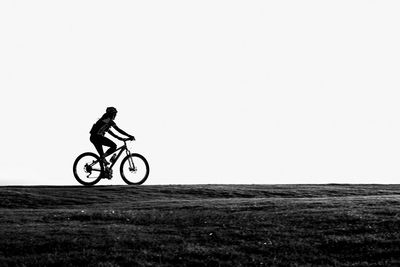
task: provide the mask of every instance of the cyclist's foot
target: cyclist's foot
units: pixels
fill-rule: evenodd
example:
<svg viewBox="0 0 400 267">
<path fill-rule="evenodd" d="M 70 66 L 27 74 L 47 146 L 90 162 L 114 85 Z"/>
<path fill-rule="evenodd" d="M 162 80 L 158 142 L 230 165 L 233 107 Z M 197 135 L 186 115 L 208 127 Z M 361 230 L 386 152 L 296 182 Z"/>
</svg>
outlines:
<svg viewBox="0 0 400 267">
<path fill-rule="evenodd" d="M 104 179 L 106 179 L 111 180 L 112 178 L 112 177 L 106 174 L 103 175 L 99 178 Z"/>
<path fill-rule="evenodd" d="M 104 171 L 100 176 L 100 178 L 105 178 L 110 180 L 112 177 L 112 170 L 106 167 Z"/>
<path fill-rule="evenodd" d="M 104 173 L 99 177 L 102 179 L 111 179 L 110 175 L 106 173 Z"/>
</svg>

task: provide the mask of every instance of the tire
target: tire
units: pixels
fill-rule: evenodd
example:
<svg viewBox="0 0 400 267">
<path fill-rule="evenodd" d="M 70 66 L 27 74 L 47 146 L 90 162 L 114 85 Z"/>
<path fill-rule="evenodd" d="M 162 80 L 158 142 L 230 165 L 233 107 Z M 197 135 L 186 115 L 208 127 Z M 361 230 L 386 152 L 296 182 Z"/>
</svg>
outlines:
<svg viewBox="0 0 400 267">
<path fill-rule="evenodd" d="M 85 152 L 77 157 L 73 165 L 73 172 L 76 180 L 81 184 L 87 186 L 91 186 L 97 184 L 101 179 L 101 174 L 103 173 L 104 169 L 100 161 L 100 157 L 92 152 Z M 94 163 L 94 165 L 90 165 Z"/>
<path fill-rule="evenodd" d="M 134 153 L 125 157 L 122 161 L 120 166 L 120 170 L 121 176 L 125 183 L 129 184 L 130 185 L 140 185 L 144 183 L 148 177 L 149 173 L 149 165 L 147 161 L 142 155 L 135 153 Z M 133 169 L 131 165 L 133 162 L 135 170 Z"/>
</svg>

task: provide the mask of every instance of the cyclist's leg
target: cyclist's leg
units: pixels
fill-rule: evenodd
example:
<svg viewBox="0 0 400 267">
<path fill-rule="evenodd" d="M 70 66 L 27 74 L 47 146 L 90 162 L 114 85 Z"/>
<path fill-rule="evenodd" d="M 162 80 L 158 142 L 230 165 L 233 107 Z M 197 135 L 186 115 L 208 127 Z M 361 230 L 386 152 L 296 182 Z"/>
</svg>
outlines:
<svg viewBox="0 0 400 267">
<path fill-rule="evenodd" d="M 100 156 L 101 157 L 105 157 L 109 155 L 114 152 L 117 148 L 117 145 L 112 141 L 106 137 L 99 135 L 92 135 L 90 139 L 91 141 L 94 145 Z M 104 154 L 103 147 L 101 146 L 106 146 L 110 148 Z"/>
<path fill-rule="evenodd" d="M 103 148 L 101 143 L 101 139 L 98 137 L 102 137 L 98 135 L 91 135 L 90 140 L 92 142 L 96 149 L 100 157 L 102 158 L 104 157 L 104 153 Z"/>
<path fill-rule="evenodd" d="M 104 171 L 105 172 L 101 174 L 101 177 L 105 178 L 109 178 L 108 169 L 107 165 L 108 163 L 105 158 L 105 157 L 102 145 L 103 145 L 104 139 L 103 141 L 103 136 L 99 135 L 91 135 L 90 140 L 93 144 L 98 152 L 101 159 L 100 163 L 103 167 Z"/>
<path fill-rule="evenodd" d="M 104 157 L 103 159 L 108 165 L 108 163 L 105 158 L 107 156 L 114 152 L 116 150 L 117 146 L 114 142 L 107 138 L 103 136 L 101 136 L 101 144 L 105 146 L 107 146 L 110 148 L 104 153 Z M 102 176 L 109 179 L 112 177 L 112 170 L 107 167 L 105 169 L 105 174 Z"/>
<path fill-rule="evenodd" d="M 102 145 L 110 147 L 109 148 L 105 153 L 104 155 L 107 156 L 111 154 L 116 151 L 117 147 L 117 145 L 111 140 L 103 136 L 102 137 Z"/>
</svg>

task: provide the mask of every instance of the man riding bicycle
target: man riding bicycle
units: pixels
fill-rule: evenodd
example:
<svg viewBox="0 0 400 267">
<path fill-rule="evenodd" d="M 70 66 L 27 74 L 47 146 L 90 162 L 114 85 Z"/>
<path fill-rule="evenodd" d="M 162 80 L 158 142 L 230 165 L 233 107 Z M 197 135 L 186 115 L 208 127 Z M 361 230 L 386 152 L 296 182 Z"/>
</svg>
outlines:
<svg viewBox="0 0 400 267">
<path fill-rule="evenodd" d="M 117 145 L 112 141 L 108 138 L 104 136 L 106 132 L 115 138 L 116 138 L 122 141 L 126 139 L 120 137 L 110 130 L 113 128 L 123 135 L 127 136 L 129 140 L 135 140 L 134 136 L 127 133 L 118 127 L 114 121 L 116 116 L 117 112 L 116 108 L 112 107 L 107 107 L 106 112 L 93 126 L 90 132 L 90 140 L 94 145 L 100 156 L 105 172 L 103 175 L 106 179 L 109 175 L 109 169 L 106 167 L 109 163 L 105 158 L 117 150 Z M 110 148 L 104 153 L 102 146 L 106 146 Z M 114 156 L 110 160 L 112 163 L 115 159 L 116 155 L 112 155 Z"/>
</svg>

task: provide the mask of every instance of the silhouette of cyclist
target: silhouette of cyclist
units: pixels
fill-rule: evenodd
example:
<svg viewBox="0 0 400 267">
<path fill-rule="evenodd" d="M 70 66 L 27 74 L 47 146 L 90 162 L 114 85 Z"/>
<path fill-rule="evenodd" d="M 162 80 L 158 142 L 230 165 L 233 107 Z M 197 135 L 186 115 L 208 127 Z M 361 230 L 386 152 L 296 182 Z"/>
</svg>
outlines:
<svg viewBox="0 0 400 267">
<path fill-rule="evenodd" d="M 90 132 L 90 140 L 94 145 L 99 154 L 104 168 L 106 173 L 102 175 L 108 177 L 107 172 L 109 172 L 107 165 L 110 163 L 104 158 L 116 151 L 117 145 L 112 141 L 108 138 L 104 136 L 107 133 L 116 138 L 122 141 L 126 139 L 131 140 L 135 140 L 134 136 L 127 133 L 118 127 L 114 121 L 117 113 L 117 109 L 113 107 L 107 107 L 106 112 L 93 126 Z M 123 135 L 127 136 L 129 138 L 122 138 L 117 135 L 110 129 L 113 128 Z M 103 146 L 110 147 L 104 154 Z M 110 160 L 112 163 L 115 159 L 116 155 L 114 154 Z"/>
</svg>

